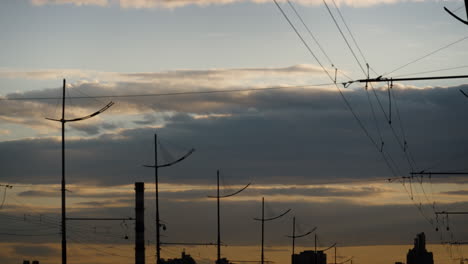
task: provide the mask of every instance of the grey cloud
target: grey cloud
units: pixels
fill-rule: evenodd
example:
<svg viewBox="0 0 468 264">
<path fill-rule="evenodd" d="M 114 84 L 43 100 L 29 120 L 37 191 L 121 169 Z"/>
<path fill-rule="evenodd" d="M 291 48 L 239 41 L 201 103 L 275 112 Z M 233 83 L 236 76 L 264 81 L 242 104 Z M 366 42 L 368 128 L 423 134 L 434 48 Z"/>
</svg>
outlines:
<svg viewBox="0 0 468 264">
<path fill-rule="evenodd" d="M 232 113 L 230 117 L 196 119 L 180 108 L 184 101 L 177 97 L 153 103 L 157 108 L 172 109 L 177 114 L 161 116 L 157 113 L 144 118 L 146 124 L 150 124 L 155 116 L 165 120 L 165 126 L 157 130 L 150 128 L 135 128 L 107 134 L 94 138 L 67 141 L 67 154 L 69 179 L 73 182 L 91 182 L 95 184 L 132 184 L 131 178 L 148 178 L 152 173 L 140 165 L 153 163 L 153 134 L 157 132 L 162 142 L 178 142 L 172 156 L 177 156 L 194 146 L 197 150 L 193 155 L 182 163 L 161 171 L 163 181 L 179 183 L 203 183 L 211 181 L 217 168 L 229 173 L 241 182 L 268 183 L 321 183 L 384 178 L 392 177 L 378 150 L 374 148 L 335 92 L 299 90 L 254 93 L 246 97 L 202 96 L 199 100 L 226 100 L 220 103 L 220 110 Z M 467 118 L 466 98 L 460 97 L 458 87 L 421 90 L 396 90 L 399 108 L 402 118 L 409 149 L 417 162 L 418 169 L 423 169 L 437 164 L 441 168 L 463 168 L 467 155 L 465 150 L 467 123 L 459 121 Z M 3 181 L 56 183 L 60 168 L 56 165 L 61 155 L 58 141 L 47 139 L 0 142 L 2 150 L 0 163 L 7 173 L 1 176 Z M 403 176 L 411 170 L 383 115 L 378 114 L 379 124 L 385 144 L 384 148 L 398 165 Z M 380 145 L 380 141 L 364 91 L 346 93 L 356 112 L 375 141 Z M 394 112 L 393 127 L 401 143 L 402 139 L 398 118 Z M 226 111 L 225 102 L 230 109 L 229 102 L 238 104 L 237 110 Z M 385 106 L 385 90 L 377 92 Z M 433 177 L 433 181 L 450 181 L 454 180 Z M 248 111 L 253 106 L 257 112 Z"/>
<path fill-rule="evenodd" d="M 68 90 L 73 96 L 98 95 L 112 95 L 117 97 L 108 99 L 114 101 L 118 104 L 109 110 L 105 115 L 120 115 L 138 113 L 145 114 L 149 111 L 174 111 L 190 113 L 204 113 L 208 112 L 229 113 L 233 111 L 241 111 L 242 105 L 241 101 L 249 100 L 249 94 L 222 94 L 185 95 L 173 96 L 171 100 L 166 100 L 167 97 L 152 96 L 148 97 L 118 97 L 122 95 L 163 94 L 172 94 L 176 93 L 221 90 L 229 88 L 242 89 L 250 88 L 246 83 L 254 83 L 260 72 L 268 73 L 268 79 L 263 75 L 262 80 L 276 80 L 276 78 L 296 78 L 303 75 L 308 81 L 311 73 L 319 72 L 314 65 L 296 65 L 291 67 L 279 68 L 222 69 L 190 71 L 186 70 L 179 70 L 170 72 L 121 74 L 117 73 L 106 73 L 102 78 L 108 78 L 111 83 L 81 82 L 69 85 Z M 28 100 L 4 101 L 0 106 L 0 118 L 7 122 L 21 124 L 32 127 L 37 126 L 45 127 L 50 126 L 50 121 L 45 120 L 45 117 L 55 118 L 58 99 L 52 99 L 61 96 L 61 88 L 58 83 L 57 88 L 53 88 L 8 94 L 4 98 L 53 98 L 49 100 L 32 99 Z M 84 114 L 77 114 L 77 110 L 93 112 L 105 105 L 101 101 L 82 98 L 74 100 L 73 108 L 68 107 L 67 118 L 82 116 Z M 93 125 L 71 124 L 78 130 L 91 135 L 97 134 L 101 129 Z M 40 71 L 34 75 L 40 75 Z M 118 111 L 112 110 L 118 107 Z"/>
<path fill-rule="evenodd" d="M 29 190 L 31 191 L 26 191 L 18 193 L 17 195 L 21 197 L 58 197 L 59 191 L 60 190 L 54 191 L 56 192 L 50 191 L 45 191 Z"/>
<path fill-rule="evenodd" d="M 110 192 L 102 193 L 97 191 L 95 192 L 83 192 L 76 190 L 72 187 L 68 187 L 69 191 L 70 191 L 67 195 L 67 197 L 76 198 L 87 198 L 91 199 L 95 198 L 97 199 L 108 198 L 129 197 L 133 197 L 132 193 L 121 192 L 115 191 L 117 192 Z M 19 192 L 17 195 L 20 197 L 43 198 L 55 198 L 59 197 L 60 191 L 58 188 L 54 191 L 30 190 L 29 191 Z"/>
<path fill-rule="evenodd" d="M 267 3 L 267 0 L 117 0 L 116 3 L 122 8 L 174 8 L 183 7 L 189 5 L 205 6 L 212 5 L 223 5 L 249 1 L 255 3 Z M 79 6 L 93 5 L 98 6 L 110 6 L 113 1 L 109 0 L 30 0 L 34 5 L 57 4 L 73 4 Z M 355 1 L 351 2 L 345 1 L 337 1 L 338 4 L 345 4 L 357 7 L 366 7 L 378 4 L 387 4 L 396 3 L 399 1 L 393 0 L 378 0 L 374 1 Z M 306 5 L 317 5 L 321 3 L 320 1 L 310 0 L 297 0 L 296 2 Z"/>
<path fill-rule="evenodd" d="M 90 124 L 71 123 L 70 127 L 74 129 L 79 132 L 85 133 L 85 134 L 90 136 L 97 135 L 102 131 L 114 130 L 118 128 L 117 124 L 105 122 L 103 123 L 94 124 L 88 125 Z"/>
<path fill-rule="evenodd" d="M 380 194 L 384 192 L 384 190 L 377 188 L 368 187 L 352 189 L 346 189 L 346 190 L 330 187 L 325 187 L 303 188 L 296 188 L 275 188 L 263 190 L 258 190 L 261 194 L 270 195 L 290 195 L 292 196 L 297 195 L 315 197 L 362 197 L 375 195 Z"/>
<path fill-rule="evenodd" d="M 260 189 L 256 189 L 252 186 L 253 190 L 248 189 L 238 195 L 239 197 L 246 196 L 256 196 L 260 197 L 262 195 L 268 196 L 277 195 L 299 196 L 314 197 L 365 197 L 379 194 L 384 191 L 374 188 L 364 188 L 353 190 L 343 190 L 335 188 L 324 187 L 304 188 L 282 188 Z M 160 197 L 168 199 L 202 199 L 207 197 L 207 195 L 213 195 L 214 190 L 188 190 L 190 191 L 170 192 L 162 192 Z"/>
<path fill-rule="evenodd" d="M 81 202 L 77 204 L 82 205 L 93 207 L 97 207 L 101 208 L 109 205 L 115 203 L 115 201 L 93 201 L 89 202 Z"/>
<path fill-rule="evenodd" d="M 320 202 L 282 201 L 270 201 L 266 195 L 267 215 L 274 215 L 289 208 L 293 210 L 286 216 L 276 221 L 270 222 L 266 225 L 266 245 L 289 245 L 290 240 L 284 236 L 291 233 L 292 215 L 296 217 L 298 233 L 316 227 L 322 245 L 339 241 L 341 246 L 387 244 L 410 244 L 415 233 L 425 231 L 430 243 L 439 243 L 441 237 L 449 239 L 450 233 L 446 232 L 443 223 L 439 223 L 440 231 L 435 233 L 435 226 L 429 224 L 413 205 L 396 205 L 368 206 L 350 203 L 345 200 L 324 203 Z M 216 237 L 216 201 L 174 201 L 163 198 L 160 202 L 161 217 L 167 227 L 163 234 L 166 242 L 185 241 L 189 242 L 206 241 L 214 241 Z M 257 202 L 236 201 L 236 198 L 221 201 L 221 209 L 223 241 L 229 245 L 258 245 L 260 234 L 260 223 L 252 219 L 261 215 L 261 198 Z M 83 235 L 97 243 L 118 243 L 131 245 L 133 236 L 133 223 L 128 221 L 126 229 L 122 222 L 102 223 L 102 221 L 87 221 L 86 224 L 75 225 L 71 224 L 69 234 L 71 239 L 80 239 Z M 44 233 L 44 227 L 51 227 L 50 233 L 58 233 L 60 225 L 59 211 L 50 209 L 42 214 L 42 223 L 38 214 L 27 216 L 27 221 L 19 221 L 8 218 L 0 218 L 0 222 L 20 232 L 33 228 L 30 234 Z M 123 205 L 127 200 L 129 205 L 118 207 L 110 207 L 104 203 L 93 203 L 91 207 L 75 209 L 69 213 L 69 217 L 133 217 L 134 211 L 132 200 L 118 199 Z M 154 197 L 147 196 L 145 202 L 145 216 L 148 227 L 146 235 L 150 241 L 154 236 Z M 462 228 L 465 224 L 464 218 L 450 218 L 451 229 L 456 230 L 456 239 L 462 239 L 468 235 L 467 231 Z M 46 237 L 30 237 L 29 242 L 59 242 L 58 236 L 51 235 Z M 303 246 L 313 246 L 313 238 L 306 238 L 296 242 Z M 468 208 L 468 203 L 444 204 L 444 207 Z M 434 220 L 430 206 L 423 208 L 424 213 Z M 121 239 L 126 233 L 130 236 L 130 241 Z M 13 237 L 12 242 L 21 241 L 21 237 Z M 23 219 L 23 213 L 16 218 Z"/>
<path fill-rule="evenodd" d="M 13 247 L 16 254 L 23 256 L 36 257 L 47 256 L 51 256 L 59 254 L 59 250 L 56 249 L 48 246 L 42 245 L 26 245 L 22 246 L 18 245 L 16 245 Z"/>
<path fill-rule="evenodd" d="M 442 194 L 451 195 L 468 195 L 468 190 L 460 190 L 458 191 L 452 191 L 442 192 Z"/>
<path fill-rule="evenodd" d="M 349 189 L 341 189 L 330 187 L 297 188 L 297 187 L 280 188 L 256 189 L 254 185 L 238 195 L 239 198 L 244 196 L 253 197 L 283 195 L 287 195 L 291 197 L 297 196 L 314 197 L 337 197 L 341 198 L 352 197 L 369 197 L 381 194 L 385 192 L 385 190 L 369 187 L 364 187 Z M 134 194 L 122 192 L 107 192 L 109 193 L 89 192 L 84 193 L 68 188 L 72 191 L 67 196 L 71 198 L 76 198 L 99 199 L 99 202 L 81 202 L 78 204 L 87 205 L 102 206 L 118 202 L 127 203 L 132 203 Z M 207 186 L 203 189 L 179 191 L 169 190 L 160 190 L 160 195 L 161 199 L 170 200 L 196 200 L 205 199 L 210 195 L 214 195 L 213 186 Z M 59 198 L 59 189 L 55 191 L 42 191 L 34 190 L 21 192 L 16 195 L 23 197 L 39 198 L 43 197 L 52 198 Z M 154 192 L 145 194 L 147 198 L 154 198 Z M 227 191 L 221 190 L 221 195 L 234 192 L 233 190 Z M 107 198 L 113 198 L 112 202 L 109 200 L 101 201 Z"/>
<path fill-rule="evenodd" d="M 415 233 L 424 231 L 428 238 L 429 243 L 440 243 L 441 236 L 449 239 L 450 234 L 442 230 L 445 226 L 440 223 L 441 231 L 436 232 L 435 227 L 426 222 L 423 217 L 413 205 L 364 206 L 342 202 L 323 203 L 303 202 L 270 202 L 266 196 L 266 201 L 273 215 L 291 207 L 292 211 L 285 217 L 266 225 L 266 245 L 289 245 L 290 240 L 284 236 L 291 233 L 292 216 L 296 217 L 298 231 L 305 231 L 317 227 L 318 236 L 322 244 L 337 242 L 344 246 L 395 244 L 406 244 L 411 243 Z M 163 233 L 166 242 L 184 241 L 188 242 L 205 241 L 214 241 L 216 237 L 216 202 L 203 202 L 189 201 L 185 202 L 164 200 L 160 202 L 161 217 L 167 228 Z M 223 241 L 229 245 L 258 245 L 260 236 L 260 223 L 252 219 L 261 215 L 261 199 L 257 202 L 236 202 L 232 200 L 221 203 L 221 212 L 223 231 Z M 132 217 L 134 213 L 133 208 L 129 207 L 111 208 L 103 206 L 87 208 L 72 212 L 73 217 Z M 465 219 L 453 218 L 451 222 L 451 228 L 457 231 L 456 238 L 465 238 L 468 234 L 463 228 Z M 87 230 L 82 230 L 98 243 L 105 243 L 107 238 L 93 232 L 93 226 L 100 226 L 99 222 L 89 222 Z M 130 243 L 124 240 L 116 240 L 114 236 L 123 235 L 124 231 L 119 223 L 106 223 L 111 229 L 109 236 L 114 237 L 113 242 L 118 243 Z M 146 223 L 152 223 L 154 219 L 154 202 L 146 199 Z M 313 246 L 313 236 L 297 242 L 301 245 Z M 154 228 L 147 227 L 147 235 L 150 240 L 154 237 Z M 127 233 L 132 238 L 131 226 Z M 466 208 L 467 203 L 457 205 Z M 72 238 L 76 234 L 76 230 L 70 234 Z M 431 211 L 428 209 L 424 212 L 429 215 Z"/>
</svg>

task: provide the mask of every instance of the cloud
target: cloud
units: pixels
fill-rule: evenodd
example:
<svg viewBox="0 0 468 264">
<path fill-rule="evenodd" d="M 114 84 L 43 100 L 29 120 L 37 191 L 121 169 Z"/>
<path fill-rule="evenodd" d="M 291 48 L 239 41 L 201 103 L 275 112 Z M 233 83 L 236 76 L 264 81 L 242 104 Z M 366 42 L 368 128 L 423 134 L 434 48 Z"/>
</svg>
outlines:
<svg viewBox="0 0 468 264">
<path fill-rule="evenodd" d="M 373 148 L 369 140 L 348 111 L 335 91 L 306 89 L 284 90 L 246 93 L 175 96 L 163 98 L 145 98 L 137 100 L 122 97 L 110 111 L 89 123 L 89 127 L 67 127 L 70 134 L 85 131 L 91 137 L 70 136 L 67 141 L 67 156 L 70 161 L 71 182 L 85 181 L 97 184 L 130 184 L 129 177 L 136 175 L 150 175 L 147 169 L 142 168 L 141 164 L 152 164 L 152 138 L 156 131 L 161 139 L 177 143 L 178 147 L 172 157 L 181 155 L 192 146 L 198 150 L 183 163 L 165 171 L 167 181 L 183 183 L 206 182 L 214 167 L 223 169 L 245 182 L 255 179 L 258 183 L 321 183 L 393 177 L 377 149 Z M 466 119 L 466 99 L 459 95 L 458 87 L 449 88 L 417 89 L 395 89 L 408 147 L 420 168 L 430 167 L 442 159 L 439 165 L 449 168 L 463 168 L 462 162 L 467 156 L 463 146 L 467 144 L 465 135 L 468 128 L 461 120 Z M 6 173 L 2 177 L 8 181 L 46 183 L 53 183 L 60 170 L 55 163 L 60 158 L 59 131 L 48 128 L 54 137 L 34 139 L 21 139 L 0 143 L 2 150 L 0 164 Z M 402 176 L 411 170 L 404 154 L 395 138 L 403 140 L 398 117 L 394 116 L 393 127 L 389 126 L 382 113 L 377 113 L 377 118 L 385 148 L 399 168 Z M 355 90 L 346 92 L 353 107 L 373 139 L 380 143 L 380 138 L 364 91 Z M 15 108 L 13 116 L 9 111 L 2 111 L 2 118 L 23 118 L 38 122 L 42 108 L 25 109 L 25 104 L 15 105 L 9 102 L 1 106 Z M 104 88 L 99 85 L 80 85 L 80 88 L 91 91 Z M 150 85 L 131 85 L 140 92 L 155 87 Z M 377 92 L 385 106 L 386 90 Z M 113 87 L 120 93 L 125 91 L 123 83 Z M 433 178 L 434 181 L 454 181 L 450 179 Z M 85 113 L 92 113 L 91 109 L 77 109 Z M 207 118 L 197 118 L 193 115 L 207 115 Z M 94 102 L 93 108 L 98 110 L 98 103 Z"/>
<path fill-rule="evenodd" d="M 15 245 L 14 247 L 13 245 L 14 251 L 14 253 L 23 256 L 34 257 L 51 256 L 59 254 L 59 250 L 55 248 L 49 246 L 41 245 Z"/>
<path fill-rule="evenodd" d="M 238 105 L 240 100 L 248 98 L 252 92 L 241 92 L 244 89 L 264 87 L 279 81 L 304 84 L 312 80 L 321 73 L 320 69 L 311 65 L 295 65 L 290 67 L 272 68 L 217 69 L 205 70 L 181 70 L 165 72 L 147 73 L 99 73 L 91 71 L 69 70 L 59 71 L 55 70 L 25 71 L 14 71 L 6 70 L 0 71 L 0 76 L 14 78 L 55 79 L 67 74 L 71 74 L 71 78 L 79 78 L 83 80 L 66 85 L 68 93 L 76 99 L 67 101 L 67 119 L 89 115 L 102 107 L 107 103 L 100 99 L 95 100 L 83 98 L 89 95 L 99 96 L 112 95 L 117 97 L 105 99 L 116 101 L 117 105 L 107 111 L 105 115 L 119 116 L 118 121 L 102 123 L 99 116 L 84 122 L 68 124 L 82 134 L 93 136 L 106 131 L 112 130 L 123 125 L 121 121 L 126 115 L 145 114 L 145 120 L 135 120 L 134 124 L 140 125 L 158 120 L 164 123 L 164 118 L 153 116 L 154 110 L 161 112 L 186 112 L 200 116 L 211 114 L 224 115 Z M 8 94 L 4 98 L 50 98 L 46 100 L 26 100 L 2 101 L 0 119 L 8 123 L 27 127 L 47 135 L 51 127 L 58 127 L 59 123 L 48 121 L 44 118 L 57 118 L 59 99 L 53 99 L 61 96 L 61 87 Z M 176 96 L 177 101 L 153 101 L 160 96 L 143 97 L 139 95 L 152 94 L 171 94 L 199 92 L 221 91 L 228 89 L 236 89 L 240 92 L 230 94 L 192 94 Z M 118 97 L 131 94 L 136 97 Z M 101 81 L 92 81 L 95 77 Z M 118 110 L 114 110 L 118 104 Z"/>
<path fill-rule="evenodd" d="M 80 79 L 77 85 L 88 83 L 96 83 L 96 79 L 102 82 L 141 82 L 166 81 L 186 83 L 204 81 L 204 84 L 214 81 L 223 81 L 223 83 L 235 82 L 236 80 L 240 80 L 237 84 L 241 83 L 245 84 L 246 80 L 253 80 L 261 78 L 278 77 L 293 77 L 315 75 L 324 73 L 321 67 L 308 64 L 300 64 L 287 67 L 246 68 L 241 68 L 223 69 L 225 68 L 202 70 L 186 70 L 182 69 L 170 71 L 160 72 L 122 73 L 75 69 L 48 69 L 36 70 L 0 69 L 0 78 L 42 80 L 59 80 L 65 78 Z"/>
<path fill-rule="evenodd" d="M 32 4 L 37 5 L 56 4 L 71 4 L 79 6 L 93 5 L 100 6 L 106 6 L 110 3 L 109 2 L 108 0 L 31 0 Z"/>
<path fill-rule="evenodd" d="M 59 4 L 73 4 L 79 6 L 91 5 L 100 6 L 106 6 L 117 5 L 123 8 L 134 8 L 138 9 L 147 8 L 153 9 L 154 8 L 177 8 L 191 5 L 202 6 L 202 7 L 212 5 L 222 5 L 247 2 L 250 2 L 258 4 L 271 3 L 267 0 L 31 0 L 32 4 L 36 5 Z M 393 4 L 402 1 L 400 0 L 339 0 L 341 1 L 336 1 L 338 5 L 346 5 L 356 7 L 366 7 L 378 4 Z M 296 0 L 297 3 L 308 6 L 313 5 L 320 5 L 324 2 L 317 0 Z M 280 0 L 279 2 L 285 2 Z"/>
<path fill-rule="evenodd" d="M 458 191 L 454 191 L 442 192 L 442 194 L 450 195 L 463 196 L 467 196 L 468 194 L 468 190 L 456 190 Z"/>
</svg>

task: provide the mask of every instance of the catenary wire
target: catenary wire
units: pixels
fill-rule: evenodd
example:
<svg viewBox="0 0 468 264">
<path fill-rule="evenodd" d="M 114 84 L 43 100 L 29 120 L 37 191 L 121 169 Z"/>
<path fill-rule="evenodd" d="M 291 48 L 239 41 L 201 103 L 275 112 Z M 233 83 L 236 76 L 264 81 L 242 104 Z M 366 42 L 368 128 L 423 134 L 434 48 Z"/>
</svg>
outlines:
<svg viewBox="0 0 468 264">
<path fill-rule="evenodd" d="M 394 69 L 389 72 L 383 74 L 382 76 L 386 76 L 391 74 L 404 68 L 408 66 L 426 58 L 443 50 L 447 48 L 465 40 L 468 39 L 468 36 L 465 36 L 444 46 L 441 47 L 422 56 L 400 66 Z"/>
<path fill-rule="evenodd" d="M 352 114 L 358 124 L 375 147 L 380 151 L 380 148 L 371 135 L 355 112 L 351 105 L 341 90 L 336 82 L 317 57 L 311 49 L 307 43 L 286 14 L 276 0 L 273 0 L 276 5 L 284 17 L 300 39 L 305 46 L 329 78 L 334 84 L 345 103 L 348 109 Z M 389 161 L 385 155 L 381 152 L 384 160 L 388 167 L 391 168 Z M 390 170 L 394 173 L 393 169 Z"/>
<path fill-rule="evenodd" d="M 394 130 L 393 126 L 391 125 L 389 117 L 386 113 L 380 100 L 371 82 L 370 84 L 371 88 L 378 103 L 391 128 L 393 133 L 403 152 L 406 158 L 411 169 L 413 168 L 413 165 L 408 157 L 408 155 L 405 150 Z M 357 57 L 347 39 L 336 20 L 325 0 L 323 0 L 326 7 L 336 26 L 340 32 L 348 47 L 357 62 L 365 75 L 366 73 Z M 332 0 L 341 18 L 353 40 L 360 53 L 362 57 L 368 66 L 367 61 L 352 33 L 346 22 L 334 0 Z M 374 116 L 375 118 L 375 114 L 372 108 Z M 384 144 L 382 142 L 381 146 Z M 382 150 L 382 147 L 379 148 Z M 390 113 L 387 114 L 390 115 Z M 383 142 L 383 140 L 380 141 Z M 366 91 L 367 93 L 367 88 Z M 371 106 L 372 107 L 372 103 Z"/>
<path fill-rule="evenodd" d="M 322 0 L 327 10 L 335 24 L 340 33 L 349 49 L 351 52 L 354 58 L 358 64 L 365 76 L 366 74 L 366 72 L 360 61 L 352 48 L 345 35 L 338 23 L 325 0 Z"/>
<path fill-rule="evenodd" d="M 347 22 L 345 21 L 344 17 L 341 12 L 335 0 L 331 0 L 334 5 L 340 17 L 348 32 L 351 37 L 354 44 L 357 48 L 364 62 L 368 65 L 369 65 L 367 60 L 362 51 L 355 38 L 354 35 L 350 29 Z M 377 76 L 379 75 L 373 68 L 369 66 L 369 67 Z"/>
<path fill-rule="evenodd" d="M 325 51 L 322 46 L 318 41 L 318 40 L 311 31 L 310 29 L 304 21 L 302 17 L 299 13 L 295 7 L 290 0 L 287 1 L 291 8 L 299 19 L 300 19 L 301 22 L 306 29 L 309 34 L 321 51 L 327 59 L 329 63 L 333 68 L 334 66 L 334 64 L 328 55 Z"/>
</svg>

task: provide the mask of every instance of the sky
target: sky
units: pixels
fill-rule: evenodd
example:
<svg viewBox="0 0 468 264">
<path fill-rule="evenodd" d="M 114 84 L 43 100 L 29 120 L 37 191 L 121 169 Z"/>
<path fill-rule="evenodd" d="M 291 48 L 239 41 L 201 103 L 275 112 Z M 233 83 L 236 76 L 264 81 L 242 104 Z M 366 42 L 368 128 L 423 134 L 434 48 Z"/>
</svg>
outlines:
<svg viewBox="0 0 468 264">
<path fill-rule="evenodd" d="M 60 123 L 45 118 L 60 119 L 62 83 L 66 79 L 66 119 L 73 119 L 94 113 L 112 101 L 115 105 L 91 119 L 66 124 L 67 215 L 71 217 L 134 217 L 134 182 L 145 182 L 146 252 L 148 263 L 154 262 L 155 226 L 154 171 L 142 166 L 154 164 L 154 134 L 158 135 L 158 163 L 171 162 L 194 148 L 195 152 L 180 163 L 160 170 L 160 215 L 167 228 L 162 239 L 167 242 L 216 242 L 216 202 L 207 197 L 216 193 L 216 171 L 220 170 L 222 193 L 229 194 L 251 183 L 245 191 L 221 202 L 223 252 L 229 259 L 259 260 L 260 224 L 252 219 L 261 217 L 261 199 L 265 197 L 265 215 L 271 217 L 291 208 L 291 213 L 266 225 L 266 259 L 288 264 L 290 257 L 292 218 L 296 217 L 298 233 L 315 228 L 320 249 L 338 243 L 338 262 L 352 258 L 356 264 L 403 262 L 416 234 L 424 231 L 436 263 L 457 263 L 468 255 L 468 248 L 446 243 L 467 241 L 466 217 L 462 215 L 436 216 L 435 211 L 468 211 L 468 178 L 464 176 L 409 176 L 412 171 L 467 171 L 468 98 L 459 91 L 468 92 L 467 79 L 440 80 L 342 85 L 347 81 L 380 76 L 391 78 L 466 74 L 468 52 L 466 27 L 443 10 L 445 6 L 465 18 L 463 3 L 459 1 L 339 0 L 325 2 L 332 13 L 331 17 L 323 0 L 277 1 L 252 0 L 6 0 L 0 3 L 0 250 L 1 263 L 17 263 L 25 259 L 37 259 L 45 263 L 60 263 L 60 212 L 61 140 Z M 68 222 L 69 263 L 125 263 L 133 261 L 133 222 Z M 163 258 L 177 258 L 183 249 L 200 263 L 214 263 L 216 248 L 207 246 L 163 246 Z M 298 250 L 313 250 L 315 238 L 311 235 L 298 242 Z M 334 262 L 331 250 L 328 254 L 329 263 Z"/>
</svg>

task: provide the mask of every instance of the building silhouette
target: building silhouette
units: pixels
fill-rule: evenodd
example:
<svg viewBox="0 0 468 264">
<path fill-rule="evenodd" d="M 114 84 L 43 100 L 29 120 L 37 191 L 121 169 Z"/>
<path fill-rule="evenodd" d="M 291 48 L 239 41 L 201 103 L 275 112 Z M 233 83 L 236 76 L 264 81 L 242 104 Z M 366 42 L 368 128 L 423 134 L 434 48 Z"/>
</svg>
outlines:
<svg viewBox="0 0 468 264">
<path fill-rule="evenodd" d="M 414 240 L 414 248 L 409 250 L 407 256 L 407 264 L 434 264 L 432 252 L 428 252 L 426 249 L 426 241 L 425 234 L 420 232 Z"/>
<path fill-rule="evenodd" d="M 327 264 L 326 255 L 323 251 L 317 251 L 307 250 L 309 251 L 304 251 L 298 254 L 293 254 L 292 257 L 292 264 Z"/>
<path fill-rule="evenodd" d="M 177 258 L 165 260 L 163 259 L 161 260 L 162 264 L 196 264 L 195 260 L 188 254 L 184 253 L 186 252 L 184 250 L 181 255 L 181 258 Z"/>
</svg>

